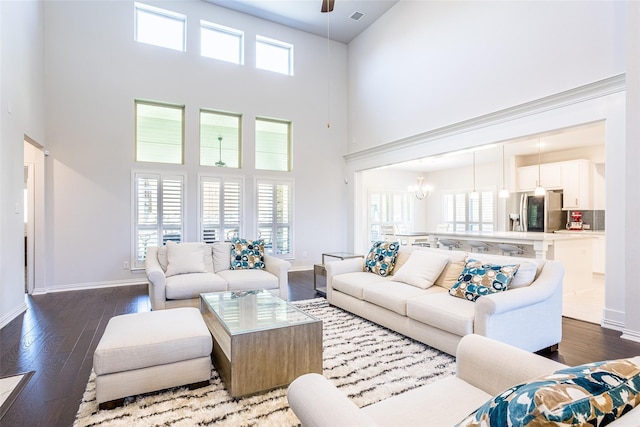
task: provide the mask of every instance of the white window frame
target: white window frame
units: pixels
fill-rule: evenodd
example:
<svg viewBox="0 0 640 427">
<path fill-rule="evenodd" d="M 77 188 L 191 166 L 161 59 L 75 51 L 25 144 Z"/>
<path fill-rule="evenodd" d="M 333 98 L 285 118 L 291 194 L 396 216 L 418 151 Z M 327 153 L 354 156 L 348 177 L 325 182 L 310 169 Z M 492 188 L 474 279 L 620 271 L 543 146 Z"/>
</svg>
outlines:
<svg viewBox="0 0 640 427">
<path fill-rule="evenodd" d="M 183 241 L 185 236 L 186 224 L 186 217 L 185 212 L 187 201 L 186 197 L 187 179 L 185 174 L 169 172 L 148 171 L 140 170 L 133 170 L 131 175 L 132 189 L 132 255 L 131 266 L 132 270 L 139 269 L 144 269 L 145 263 L 146 251 L 144 256 L 139 256 L 139 231 L 144 230 L 155 231 L 155 240 L 148 246 L 160 246 L 164 244 L 169 240 L 179 241 Z M 156 189 L 156 220 L 155 225 L 146 226 L 139 224 L 139 197 L 138 192 L 139 188 L 138 183 L 138 179 L 150 179 L 157 180 Z M 180 189 L 181 193 L 180 212 L 180 225 L 177 227 L 165 223 L 164 216 L 165 204 L 164 206 L 163 183 L 166 181 L 179 181 L 181 184 Z M 179 239 L 165 238 L 167 231 L 178 232 Z"/>
<path fill-rule="evenodd" d="M 184 135 L 185 123 L 185 106 L 183 105 L 172 104 L 160 102 L 135 99 L 134 102 L 134 119 L 135 125 L 134 134 L 135 144 L 134 153 L 136 162 L 162 163 L 167 164 L 184 164 L 185 139 Z M 162 108 L 180 110 L 181 114 L 180 149 L 180 156 L 179 161 L 164 161 L 157 159 L 139 159 L 139 149 L 140 143 L 138 140 L 138 105 L 144 105 Z"/>
<path fill-rule="evenodd" d="M 134 40 L 138 42 L 184 52 L 186 51 L 186 15 L 160 8 L 137 2 L 134 2 Z M 181 46 L 179 46 L 157 40 L 141 40 L 139 30 L 139 12 L 141 12 L 168 20 L 177 22 L 182 25 L 182 35 Z"/>
<path fill-rule="evenodd" d="M 477 189 L 475 196 L 472 191 L 444 191 L 442 201 L 443 223 L 450 227 L 452 231 L 493 231 L 497 229 L 497 205 L 496 188 Z M 463 199 L 464 207 L 464 219 L 460 218 L 456 218 L 455 212 L 458 204 Z M 477 212 L 478 216 L 477 220 L 471 217 L 473 213 L 471 209 L 473 197 L 477 197 L 478 201 Z M 490 198 L 492 206 L 490 207 L 489 218 L 486 218 L 487 211 L 483 209 L 486 198 Z M 451 197 L 453 204 L 452 220 L 450 219 L 448 209 L 448 198 Z"/>
<path fill-rule="evenodd" d="M 272 256 L 284 259 L 293 259 L 295 254 L 294 241 L 294 226 L 295 222 L 294 217 L 294 207 L 295 183 L 293 179 L 270 178 L 264 177 L 257 177 L 255 180 L 255 219 L 254 221 L 256 238 L 263 238 L 265 241 L 265 252 Z M 288 188 L 288 196 L 289 200 L 287 216 L 289 218 L 288 222 L 278 222 L 277 213 L 278 208 L 276 199 L 272 206 L 272 219 L 270 223 L 260 222 L 260 185 L 269 185 L 273 188 L 279 185 L 286 185 Z M 276 238 L 279 229 L 288 229 L 288 236 L 289 248 L 288 252 L 283 253 L 281 244 L 279 246 Z M 271 227 L 273 233 L 269 236 L 261 235 L 261 228 Z"/>
<path fill-rule="evenodd" d="M 202 20 L 200 22 L 200 35 L 201 51 L 200 53 L 203 57 L 215 59 L 240 65 L 244 65 L 244 31 L 239 30 Z M 237 45 L 236 58 L 232 60 L 230 56 L 221 53 L 217 46 L 207 46 L 205 43 L 205 32 L 207 31 L 217 33 L 220 35 L 230 37 L 237 41 Z M 209 49 L 214 53 L 210 53 L 206 50 Z M 230 47 L 230 44 L 224 47 Z"/>
<path fill-rule="evenodd" d="M 290 76 L 294 76 L 294 45 L 281 41 L 258 35 L 256 35 L 256 68 L 278 73 Z M 274 65 L 275 60 L 271 57 L 268 62 L 266 57 L 260 57 L 262 47 L 279 49 L 286 53 L 287 60 L 287 64 L 283 64 L 279 63 Z"/>
<path fill-rule="evenodd" d="M 227 177 L 209 174 L 199 174 L 198 199 L 199 214 L 198 235 L 201 241 L 209 243 L 216 241 L 227 241 L 236 236 L 240 237 L 244 236 L 244 195 L 245 189 L 243 177 Z M 219 221 L 206 224 L 204 217 L 204 184 L 207 182 L 216 182 L 220 184 L 219 205 Z M 238 185 L 239 189 L 238 194 L 239 202 L 238 213 L 238 222 L 230 222 L 225 214 L 225 184 Z M 216 239 L 211 239 L 205 235 L 213 227 L 216 231 Z"/>
<path fill-rule="evenodd" d="M 238 113 L 227 112 L 204 108 L 201 107 L 199 116 L 200 124 L 200 143 L 199 147 L 200 157 L 200 166 L 217 166 L 215 162 L 204 162 L 205 155 L 208 148 L 204 144 L 204 139 L 216 138 L 215 135 L 203 135 L 203 114 L 207 114 L 232 117 L 237 119 L 237 139 L 229 143 L 229 138 L 223 138 L 221 150 L 220 149 L 218 140 L 214 140 L 214 146 L 218 147 L 218 149 L 214 149 L 215 153 L 214 158 L 221 160 L 225 163 L 224 167 L 237 169 L 241 168 L 242 133 L 242 114 Z M 229 155 L 224 155 L 230 151 L 236 153 L 235 159 Z M 227 148 L 235 143 L 235 146 L 231 149 Z M 231 164 L 230 159 L 235 160 L 235 164 Z"/>
<path fill-rule="evenodd" d="M 278 119 L 262 117 L 256 117 L 254 122 L 255 138 L 255 147 L 254 156 L 255 168 L 259 170 L 269 170 L 283 172 L 291 172 L 293 167 L 292 154 L 292 122 L 287 120 Z M 286 168 L 280 169 L 269 168 L 258 165 L 260 156 L 269 154 L 265 151 L 258 151 L 260 145 L 258 135 L 258 122 L 268 122 L 280 124 L 287 126 L 286 160 Z"/>
</svg>

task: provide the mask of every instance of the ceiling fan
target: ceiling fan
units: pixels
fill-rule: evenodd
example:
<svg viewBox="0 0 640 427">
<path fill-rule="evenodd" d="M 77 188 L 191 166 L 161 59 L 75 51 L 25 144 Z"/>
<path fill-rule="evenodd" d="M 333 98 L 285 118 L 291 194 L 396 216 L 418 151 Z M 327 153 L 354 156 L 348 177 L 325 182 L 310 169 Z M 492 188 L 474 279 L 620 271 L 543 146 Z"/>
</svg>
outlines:
<svg viewBox="0 0 640 427">
<path fill-rule="evenodd" d="M 322 3 L 321 12 L 323 13 L 332 12 L 334 9 L 334 4 L 335 0 L 323 0 Z"/>
</svg>

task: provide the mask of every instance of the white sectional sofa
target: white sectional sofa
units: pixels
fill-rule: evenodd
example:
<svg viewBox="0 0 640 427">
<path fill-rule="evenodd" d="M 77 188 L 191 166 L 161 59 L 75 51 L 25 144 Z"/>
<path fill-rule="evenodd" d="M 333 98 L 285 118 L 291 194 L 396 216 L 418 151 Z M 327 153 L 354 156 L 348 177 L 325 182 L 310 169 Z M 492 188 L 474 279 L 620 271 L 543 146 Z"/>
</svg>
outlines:
<svg viewBox="0 0 640 427">
<path fill-rule="evenodd" d="M 364 270 L 364 260 L 359 258 L 327 263 L 327 298 L 329 303 L 450 354 L 455 355 L 459 341 L 463 336 L 476 333 L 532 352 L 548 348 L 555 349 L 562 338 L 562 284 L 565 268 L 558 262 L 539 259 L 511 257 L 413 246 L 401 246 L 397 254 L 396 265 L 391 274 L 385 277 Z M 507 291 L 481 296 L 475 302 L 449 295 L 449 290 L 456 281 L 469 259 L 501 265 L 516 264 L 520 266 Z M 438 263 L 424 256 L 431 256 L 435 259 L 446 257 L 445 265 L 432 286 L 425 285 L 424 275 L 429 276 L 429 272 L 420 271 L 421 265 Z M 425 251 L 417 256 L 412 256 L 414 251 Z"/>
<path fill-rule="evenodd" d="M 259 289 L 266 289 L 286 301 L 288 297 L 288 274 L 291 264 L 287 261 L 264 254 L 264 268 L 231 269 L 231 256 L 232 244 L 228 242 L 217 242 L 212 244 L 198 243 L 184 243 L 176 244 L 170 241 L 167 246 L 154 246 L 147 249 L 145 268 L 149 284 L 149 294 L 152 310 L 158 310 L 179 307 L 199 307 L 199 293 Z M 174 250 L 180 246 L 182 254 Z"/>
<path fill-rule="evenodd" d="M 360 409 L 326 378 L 318 374 L 307 374 L 299 377 L 289 386 L 287 395 L 290 406 L 304 427 L 370 426 L 423 426 L 436 427 L 457 425 L 475 410 L 496 397 L 511 398 L 511 402 L 518 403 L 535 402 L 528 413 L 537 413 L 538 409 L 544 413 L 535 425 L 545 425 L 542 421 L 549 414 L 567 413 L 571 414 L 585 409 L 585 400 L 589 400 L 586 408 L 592 417 L 591 407 L 608 410 L 614 405 L 600 405 L 599 402 L 612 402 L 605 395 L 609 393 L 616 394 L 614 402 L 627 401 L 621 405 L 623 415 L 608 425 L 619 427 L 640 427 L 640 409 L 637 392 L 639 383 L 638 372 L 640 357 L 629 359 L 636 364 L 636 369 L 626 370 L 622 375 L 632 387 L 618 386 L 609 380 L 610 389 L 601 393 L 599 397 L 589 396 L 588 392 L 595 393 L 595 389 L 573 387 L 584 392 L 563 393 L 571 379 L 570 375 L 552 375 L 553 381 L 531 381 L 569 367 L 538 355 L 472 333 L 461 339 L 457 352 L 456 363 L 456 375 L 436 381 Z M 493 421 L 491 425 L 505 425 L 503 405 L 495 405 L 496 412 L 486 416 Z M 523 392 L 525 388 L 518 389 L 513 386 L 529 383 L 527 391 L 536 394 L 536 399 L 517 399 L 518 391 Z M 489 420 L 484 418 L 485 423 L 462 423 L 460 427 L 470 425 L 489 426 Z M 509 396 L 503 392 L 512 388 L 515 392 Z M 572 376 L 578 377 L 587 370 L 580 369 L 580 374 Z M 567 409 L 577 403 L 578 409 Z"/>
</svg>

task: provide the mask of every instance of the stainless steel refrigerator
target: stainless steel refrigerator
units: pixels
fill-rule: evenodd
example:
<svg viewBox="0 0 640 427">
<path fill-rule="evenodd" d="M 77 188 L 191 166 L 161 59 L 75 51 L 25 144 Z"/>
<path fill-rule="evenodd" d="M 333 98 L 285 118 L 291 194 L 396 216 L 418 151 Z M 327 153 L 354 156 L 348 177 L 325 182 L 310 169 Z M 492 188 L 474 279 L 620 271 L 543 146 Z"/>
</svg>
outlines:
<svg viewBox="0 0 640 427">
<path fill-rule="evenodd" d="M 536 196 L 532 193 L 520 193 L 520 215 L 523 231 L 534 232 L 552 232 L 556 230 L 564 229 L 562 210 L 562 191 L 547 191 L 544 196 Z"/>
</svg>

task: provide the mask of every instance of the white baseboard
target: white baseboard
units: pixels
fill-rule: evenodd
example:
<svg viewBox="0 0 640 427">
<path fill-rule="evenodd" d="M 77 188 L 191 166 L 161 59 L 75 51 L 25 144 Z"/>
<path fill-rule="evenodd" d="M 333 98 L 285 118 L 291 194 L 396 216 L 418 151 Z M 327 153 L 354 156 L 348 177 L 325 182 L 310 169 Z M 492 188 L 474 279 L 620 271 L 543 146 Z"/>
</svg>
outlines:
<svg viewBox="0 0 640 427">
<path fill-rule="evenodd" d="M 27 311 L 28 307 L 27 306 L 24 302 L 18 306 L 13 310 L 0 318 L 0 329 L 1 329 L 11 322 L 13 320 L 23 313 Z"/>
<path fill-rule="evenodd" d="M 634 331 L 626 329 L 623 329 L 622 332 L 621 338 L 624 339 L 640 343 L 640 332 L 638 331 Z"/>
<path fill-rule="evenodd" d="M 313 270 L 313 265 L 309 266 L 298 266 L 290 268 L 289 271 L 292 272 L 306 271 Z"/>
<path fill-rule="evenodd" d="M 111 287 L 128 286 L 147 284 L 148 282 L 146 279 L 112 281 L 83 283 L 64 285 L 48 287 L 44 293 L 53 292 L 60 292 L 95 289 Z"/>
</svg>

